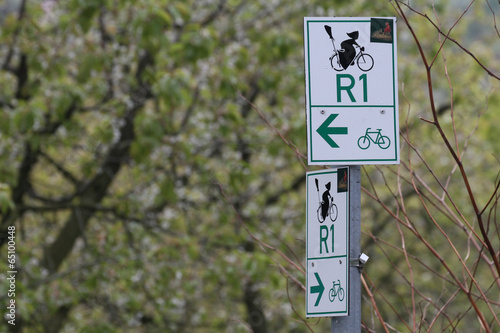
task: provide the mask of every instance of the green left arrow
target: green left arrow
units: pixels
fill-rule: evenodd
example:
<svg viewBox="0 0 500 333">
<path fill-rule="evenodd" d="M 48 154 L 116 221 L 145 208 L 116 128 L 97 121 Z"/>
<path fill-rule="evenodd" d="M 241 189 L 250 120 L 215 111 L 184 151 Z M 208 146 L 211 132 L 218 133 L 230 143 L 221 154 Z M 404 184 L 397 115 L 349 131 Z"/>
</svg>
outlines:
<svg viewBox="0 0 500 333">
<path fill-rule="evenodd" d="M 321 125 L 317 130 L 317 133 L 333 148 L 339 148 L 338 144 L 330 137 L 331 134 L 340 135 L 344 135 L 348 134 L 348 128 L 346 127 L 329 127 L 329 126 L 336 118 L 339 114 L 331 114 Z"/>
<path fill-rule="evenodd" d="M 317 298 L 314 306 L 318 306 L 319 303 L 323 293 L 325 289 L 323 284 L 320 278 L 318 273 L 314 273 L 315 276 L 319 285 L 315 286 L 312 286 L 310 289 L 311 294 L 317 293 L 319 294 Z"/>
</svg>

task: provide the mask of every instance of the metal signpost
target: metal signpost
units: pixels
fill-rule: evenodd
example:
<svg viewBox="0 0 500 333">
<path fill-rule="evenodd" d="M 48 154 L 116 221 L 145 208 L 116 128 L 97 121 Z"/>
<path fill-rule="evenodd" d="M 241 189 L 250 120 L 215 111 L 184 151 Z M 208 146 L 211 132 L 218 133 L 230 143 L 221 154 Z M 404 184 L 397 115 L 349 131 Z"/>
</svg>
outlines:
<svg viewBox="0 0 500 333">
<path fill-rule="evenodd" d="M 350 166 L 349 169 L 349 256 L 349 282 L 347 286 L 349 293 L 349 316 L 345 317 L 333 317 L 331 321 L 331 333 L 354 333 L 361 332 L 361 270 L 369 257 L 361 253 L 360 245 L 361 231 L 360 225 L 361 205 L 361 200 L 360 196 L 361 190 L 360 181 L 361 177 L 360 172 L 360 166 Z"/>
<path fill-rule="evenodd" d="M 360 165 L 375 164 L 399 164 L 399 119 L 397 85 L 397 67 L 396 18 L 334 17 L 305 17 L 304 23 L 307 137 L 308 139 L 308 165 L 334 165 L 333 169 L 307 172 L 306 253 L 306 317 L 332 317 L 332 332 L 361 332 L 361 270 L 368 257 L 360 252 L 360 194 L 361 190 Z"/>
<path fill-rule="evenodd" d="M 306 109 L 309 165 L 351 165 L 374 164 L 399 164 L 399 131 L 397 81 L 396 24 L 394 18 L 306 18 L 304 20 L 306 95 Z"/>
</svg>

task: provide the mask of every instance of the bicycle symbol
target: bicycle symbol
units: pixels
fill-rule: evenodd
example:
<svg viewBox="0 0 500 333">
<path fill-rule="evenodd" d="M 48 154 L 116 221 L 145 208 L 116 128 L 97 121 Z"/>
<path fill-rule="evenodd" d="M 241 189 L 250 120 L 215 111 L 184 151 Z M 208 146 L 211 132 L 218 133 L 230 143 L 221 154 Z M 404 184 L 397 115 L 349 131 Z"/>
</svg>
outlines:
<svg viewBox="0 0 500 333">
<path fill-rule="evenodd" d="M 338 295 L 338 301 L 343 301 L 344 299 L 345 294 L 344 290 L 341 286 L 340 279 L 337 279 L 338 283 L 337 284 L 334 280 L 333 283 L 333 285 L 329 292 L 329 298 L 330 302 L 333 302 Z"/>
<path fill-rule="evenodd" d="M 371 142 L 378 145 L 381 149 L 387 149 L 390 145 L 390 140 L 388 137 L 381 134 L 381 129 L 370 131 L 371 128 L 367 128 L 365 135 L 364 135 L 359 138 L 357 143 L 359 147 L 360 148 L 364 150 L 368 148 L 369 147 Z M 376 134 L 376 138 L 374 140 L 373 138 Z"/>
<path fill-rule="evenodd" d="M 330 219 L 334 223 L 338 216 L 338 209 L 335 203 L 333 203 L 333 196 L 329 204 L 328 210 L 325 217 L 323 217 L 322 212 L 322 204 L 319 205 L 317 212 L 318 221 L 322 224 L 325 220 L 328 215 Z"/>
<path fill-rule="evenodd" d="M 335 44 L 335 40 L 333 37 L 331 27 L 325 24 L 325 29 L 331 40 L 333 48 L 333 55 L 329 58 L 332 68 L 337 71 L 343 71 L 349 66 L 356 64 L 360 70 L 367 72 L 373 68 L 374 64 L 373 57 L 369 54 L 364 52 L 365 50 L 364 46 L 359 46 L 355 41 L 358 37 L 358 31 L 346 34 L 352 38 L 341 43 L 341 49 L 336 49 Z M 359 51 L 356 55 L 355 47 L 359 48 Z"/>
</svg>

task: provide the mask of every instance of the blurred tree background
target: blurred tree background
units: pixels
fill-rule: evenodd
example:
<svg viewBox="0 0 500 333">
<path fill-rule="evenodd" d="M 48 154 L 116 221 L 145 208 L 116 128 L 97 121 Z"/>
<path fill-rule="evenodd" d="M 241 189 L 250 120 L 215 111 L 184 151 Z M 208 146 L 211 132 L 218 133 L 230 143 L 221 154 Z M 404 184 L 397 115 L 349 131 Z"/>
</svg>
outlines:
<svg viewBox="0 0 500 333">
<path fill-rule="evenodd" d="M 362 248 L 371 258 L 364 272 L 363 327 L 365 331 L 458 331 L 463 332 L 498 331 L 500 306 L 498 254 L 500 233 L 497 218 L 499 159 L 498 128 L 500 35 L 496 23 L 500 7 L 495 1 L 412 1 L 154 0 L 7 0 L 0 4 L 0 208 L 2 238 L 0 268 L 1 304 L 8 304 L 7 227 L 16 226 L 16 326 L 0 321 L 0 331 L 33 332 L 291 332 L 330 331 L 330 319 L 304 319 L 305 174 L 307 170 L 304 101 L 303 16 L 398 16 L 398 32 L 402 161 L 401 166 L 362 167 Z"/>
</svg>

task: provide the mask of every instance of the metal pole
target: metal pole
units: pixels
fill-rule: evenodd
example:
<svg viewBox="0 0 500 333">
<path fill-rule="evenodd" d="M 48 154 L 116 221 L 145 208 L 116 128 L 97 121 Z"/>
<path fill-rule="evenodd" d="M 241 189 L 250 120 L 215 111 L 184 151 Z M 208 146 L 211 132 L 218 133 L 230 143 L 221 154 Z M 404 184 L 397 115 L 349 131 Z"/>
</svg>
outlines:
<svg viewBox="0 0 500 333">
<path fill-rule="evenodd" d="M 331 322 L 331 333 L 356 333 L 361 332 L 361 273 L 359 267 L 359 257 L 361 253 L 360 244 L 361 233 L 360 229 L 361 203 L 360 195 L 361 193 L 361 185 L 360 166 L 349 166 L 349 193 L 350 197 L 349 228 L 350 232 L 349 241 L 349 257 L 350 263 L 349 274 L 350 278 L 349 285 L 349 315 L 342 317 L 332 317 Z"/>
</svg>

